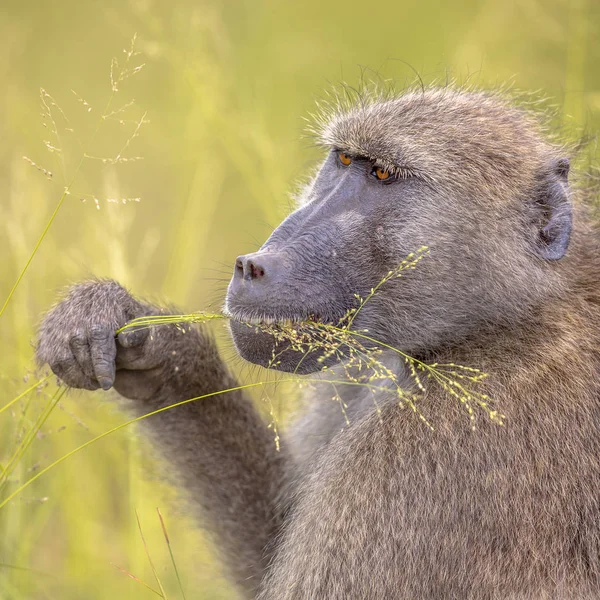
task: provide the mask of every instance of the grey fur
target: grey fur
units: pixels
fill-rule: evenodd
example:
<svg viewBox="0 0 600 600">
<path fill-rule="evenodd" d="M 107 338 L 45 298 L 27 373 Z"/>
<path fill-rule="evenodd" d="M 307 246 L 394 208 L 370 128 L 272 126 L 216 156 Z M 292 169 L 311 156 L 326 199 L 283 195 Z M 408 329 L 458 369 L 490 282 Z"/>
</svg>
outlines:
<svg viewBox="0 0 600 600">
<path fill-rule="evenodd" d="M 242 594 L 262 599 L 434 598 L 507 599 L 600 599 L 600 238 L 577 194 L 568 188 L 565 149 L 546 140 L 536 118 L 497 95 L 436 89 L 390 98 L 368 98 L 323 120 L 319 138 L 331 150 L 320 171 L 302 193 L 303 203 L 276 231 L 257 254 L 239 258 L 228 294 L 227 310 L 239 318 L 297 319 L 311 315 L 334 322 L 354 303 L 353 292 L 363 295 L 407 254 L 426 243 L 432 252 L 409 277 L 388 283 L 361 312 L 354 325 L 382 341 L 432 361 L 479 367 L 489 374 L 485 390 L 508 417 L 503 428 L 481 417 L 474 432 L 458 403 L 437 386 L 429 384 L 419 404 L 436 426 L 432 432 L 388 394 L 379 394 L 380 416 L 370 398 L 350 386 L 340 386 L 350 421 L 347 426 L 325 380 L 277 452 L 265 424 L 242 392 L 224 394 L 168 411 L 151 419 L 151 432 L 192 493 Z M 47 315 L 41 327 L 38 354 L 68 385 L 90 389 L 112 385 L 141 412 L 235 385 L 207 333 L 166 327 L 132 337 L 107 335 L 135 316 L 160 313 L 160 309 L 138 301 L 113 281 L 80 283 Z M 273 345 L 271 337 L 233 323 L 233 336 L 242 357 L 266 365 Z M 373 163 L 400 175 L 388 186 L 372 178 Z M 298 355 L 288 352 L 279 368 L 291 371 L 298 365 Z M 303 362 L 302 372 L 315 371 L 320 365 L 315 356 Z M 354 158 L 348 167 L 339 163 L 339 150 Z M 388 365 L 402 375 L 402 365 L 390 354 Z"/>
</svg>

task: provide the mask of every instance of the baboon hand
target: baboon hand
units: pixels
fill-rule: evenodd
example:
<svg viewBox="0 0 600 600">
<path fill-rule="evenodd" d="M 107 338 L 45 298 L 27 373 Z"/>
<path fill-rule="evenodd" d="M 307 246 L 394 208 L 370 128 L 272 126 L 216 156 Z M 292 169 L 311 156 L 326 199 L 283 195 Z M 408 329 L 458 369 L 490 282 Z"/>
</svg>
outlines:
<svg viewBox="0 0 600 600">
<path fill-rule="evenodd" d="M 156 392 L 164 378 L 164 371 L 171 356 L 177 354 L 175 338 L 178 332 L 172 325 L 151 330 L 147 327 L 128 330 L 117 334 L 117 330 L 136 317 L 160 313 L 160 311 L 137 300 L 116 282 L 104 280 L 81 283 L 72 287 L 65 298 L 48 313 L 41 324 L 37 352 L 38 361 L 42 364 L 47 363 L 55 374 L 68 386 L 90 390 L 102 389 L 107 390 L 114 386 L 124 396 L 132 398 L 145 398 Z"/>
</svg>

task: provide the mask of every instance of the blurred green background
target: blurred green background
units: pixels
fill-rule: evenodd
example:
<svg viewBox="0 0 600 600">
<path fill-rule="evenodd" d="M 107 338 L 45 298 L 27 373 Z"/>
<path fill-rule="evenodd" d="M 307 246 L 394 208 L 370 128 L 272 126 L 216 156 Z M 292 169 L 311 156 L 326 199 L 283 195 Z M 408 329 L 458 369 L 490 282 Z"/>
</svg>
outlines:
<svg viewBox="0 0 600 600">
<path fill-rule="evenodd" d="M 596 131 L 600 122 L 600 4 L 597 0 L 437 1 L 364 3 L 357 1 L 210 0 L 161 2 L 154 0 L 19 2 L 3 0 L 0 13 L 0 305 L 8 295 L 84 153 L 109 160 L 85 159 L 63 205 L 0 321 L 0 409 L 37 380 L 32 359 L 36 325 L 62 286 L 92 274 L 116 278 L 138 294 L 173 302 L 188 310 L 219 308 L 235 255 L 256 249 L 291 206 L 290 194 L 320 157 L 304 133 L 304 119 L 333 82 L 360 83 L 361 77 L 392 78 L 401 86 L 414 80 L 414 68 L 426 82 L 451 77 L 488 88 L 509 82 L 517 90 L 537 90 L 559 108 L 562 123 L 571 137 Z M 181 597 L 155 507 L 163 512 L 187 598 L 232 598 L 233 593 L 222 576 L 210 548 L 156 462 L 150 446 L 130 427 L 90 446 L 46 474 L 0 509 L 0 599 L 60 599 L 151 598 L 156 595 L 118 569 L 123 569 L 156 588 L 134 513 L 137 508 L 149 550 L 168 597 Z M 56 389 L 50 386 L 25 397 L 0 414 L 0 464 L 3 470 L 18 453 L 6 481 L 0 487 L 0 501 L 39 470 L 80 444 L 128 418 L 100 393 L 68 393 L 40 429 L 35 422 Z M 120 85 L 109 112 L 125 109 L 100 119 L 111 93 L 110 66 L 113 55 L 121 62 L 135 32 L 137 52 L 129 66 L 146 65 Z M 243 367 L 224 338 L 223 353 L 244 380 L 266 376 Z M 292 403 L 280 391 L 273 396 L 283 427 Z M 43 127 L 40 87 L 56 124 L 58 141 L 47 116 Z M 35 433 L 23 456 L 17 456 L 29 430 Z M 51 181 L 22 157 L 54 173 Z M 144 157 L 137 161 L 114 160 L 126 145 L 121 157 Z M 101 128 L 90 147 L 89 140 L 99 123 Z M 131 137 L 146 112 L 137 136 Z"/>
</svg>

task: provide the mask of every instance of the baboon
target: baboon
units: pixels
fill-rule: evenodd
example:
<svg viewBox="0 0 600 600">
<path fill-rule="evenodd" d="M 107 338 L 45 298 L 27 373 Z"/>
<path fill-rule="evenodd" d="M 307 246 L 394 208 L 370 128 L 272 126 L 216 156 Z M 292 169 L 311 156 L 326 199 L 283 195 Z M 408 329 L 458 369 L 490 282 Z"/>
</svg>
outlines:
<svg viewBox="0 0 600 600">
<path fill-rule="evenodd" d="M 274 336 L 247 323 L 317 320 L 334 324 L 410 252 L 426 244 L 431 252 L 408 276 L 388 282 L 360 311 L 353 326 L 388 345 L 430 362 L 461 364 L 485 370 L 484 390 L 507 417 L 503 427 L 482 416 L 474 428 L 459 403 L 434 382 L 426 382 L 418 403 L 434 423 L 433 432 L 391 394 L 378 393 L 376 410 L 370 391 L 347 385 L 339 388 L 349 416 L 347 425 L 326 381 L 308 398 L 306 412 L 288 429 L 278 452 L 265 422 L 242 391 L 218 395 L 171 409 L 147 420 L 151 435 L 187 486 L 242 595 L 266 599 L 600 599 L 600 236 L 585 203 L 585 187 L 568 185 L 570 149 L 549 137 L 540 117 L 500 93 L 433 87 L 392 96 L 363 96 L 355 105 L 334 109 L 317 121 L 318 139 L 327 151 L 319 171 L 303 190 L 297 208 L 276 228 L 260 251 L 237 258 L 226 301 L 234 344 L 244 360 L 270 366 Z M 185 399 L 234 387 L 236 382 L 220 358 L 211 337 L 202 329 L 169 327 L 114 333 L 132 318 L 161 313 L 160 308 L 136 299 L 115 281 L 99 280 L 76 284 L 42 321 L 36 356 L 69 386 L 91 390 L 115 388 L 141 414 Z M 319 357 L 287 348 L 275 366 L 280 370 L 312 373 L 324 367 Z M 404 364 L 392 351 L 381 359 L 402 378 Z"/>
</svg>

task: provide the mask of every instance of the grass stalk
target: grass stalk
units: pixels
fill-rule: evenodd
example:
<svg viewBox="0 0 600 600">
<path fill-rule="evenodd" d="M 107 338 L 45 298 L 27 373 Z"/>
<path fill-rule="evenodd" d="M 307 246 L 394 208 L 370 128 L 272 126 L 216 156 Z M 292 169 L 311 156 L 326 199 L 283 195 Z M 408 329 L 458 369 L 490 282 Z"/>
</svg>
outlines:
<svg viewBox="0 0 600 600">
<path fill-rule="evenodd" d="M 52 375 L 49 375 L 39 380 L 20 394 L 14 398 L 5 405 L 0 408 L 0 414 L 9 408 L 32 391 L 41 386 L 47 382 L 52 378 Z"/>
<path fill-rule="evenodd" d="M 174 556 L 168 533 L 166 527 L 163 517 L 159 508 L 157 507 L 157 511 L 161 524 L 163 532 L 168 548 L 173 567 L 175 572 L 182 596 L 184 600 L 186 600 L 184 589 L 181 580 L 179 572 Z"/>
<path fill-rule="evenodd" d="M 66 199 L 70 194 L 76 179 L 85 160 L 92 157 L 84 150 L 69 181 L 36 243 L 25 264 L 19 274 L 0 310 L 0 318 L 1 318 L 20 284 Z M 114 58 L 111 64 L 111 92 L 108 100 L 88 143 L 86 148 L 91 149 L 103 123 L 109 115 L 115 97 L 119 90 L 119 85 L 123 80 L 141 69 L 141 66 L 129 71 L 129 62 L 134 53 L 134 47 L 137 36 L 133 36 L 130 48 L 126 55 L 125 64 L 118 70 L 118 64 Z M 133 134 L 128 140 L 116 159 L 120 159 L 123 152 L 129 145 L 132 139 L 136 136 L 139 129 L 144 122 L 145 113 Z M 53 119 L 50 108 L 44 103 L 52 120 L 55 133 L 58 139 L 58 129 Z M 61 164 L 64 158 L 61 156 Z"/>
<path fill-rule="evenodd" d="M 27 433 L 4 469 L 0 479 L 0 489 L 4 486 L 10 474 L 18 463 L 21 458 L 34 440 L 36 435 L 48 418 L 66 391 L 67 387 L 59 387 L 44 409 L 40 414 L 34 424 Z"/>
<path fill-rule="evenodd" d="M 138 527 L 145 551 L 152 571 L 160 590 L 160 595 L 164 600 L 168 600 L 168 598 L 161 581 L 159 577 L 153 562 L 142 529 L 138 511 L 136 509 L 135 513 Z"/>
<path fill-rule="evenodd" d="M 251 389 L 269 384 L 273 384 L 273 381 L 260 381 L 258 382 L 237 386 L 227 389 L 213 392 L 178 402 L 134 418 L 118 425 L 89 440 L 70 451 L 40 470 L 28 480 L 21 485 L 3 500 L 0 503 L 0 509 L 2 508 L 29 486 L 49 471 L 65 461 L 72 456 L 96 442 L 134 423 L 139 422 L 155 415 L 192 402 L 201 400 L 222 394 Z M 382 391 L 387 389 L 385 386 L 377 385 L 367 382 L 358 382 L 346 380 L 330 380 L 307 378 L 304 377 L 300 380 L 304 383 L 348 385 L 353 386 L 359 386 L 376 391 Z"/>
<path fill-rule="evenodd" d="M 123 573 L 152 592 L 160 597 L 164 597 L 159 591 L 149 585 L 139 578 L 128 571 L 116 565 L 113 565 L 116 569 Z"/>
</svg>

